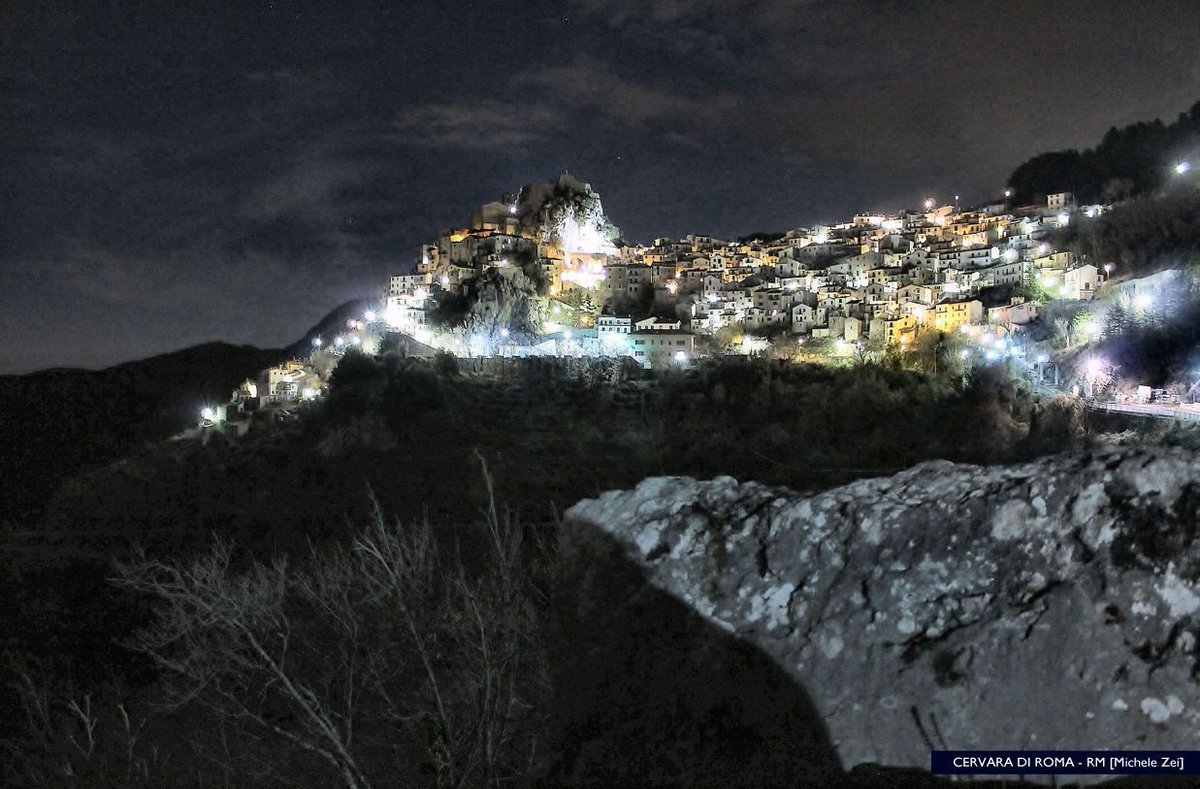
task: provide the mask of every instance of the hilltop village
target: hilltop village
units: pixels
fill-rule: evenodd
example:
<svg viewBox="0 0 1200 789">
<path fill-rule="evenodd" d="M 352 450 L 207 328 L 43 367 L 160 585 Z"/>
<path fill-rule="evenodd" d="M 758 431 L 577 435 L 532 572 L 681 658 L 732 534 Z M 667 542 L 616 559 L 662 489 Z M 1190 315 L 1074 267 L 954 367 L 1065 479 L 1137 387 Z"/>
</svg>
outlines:
<svg viewBox="0 0 1200 789">
<path fill-rule="evenodd" d="M 924 328 L 948 333 L 967 327 L 1001 326 L 1007 332 L 1036 318 L 1037 303 L 1015 294 L 1000 304 L 986 304 L 979 294 L 1008 285 L 1014 292 L 1033 281 L 1051 298 L 1090 299 L 1105 278 L 1105 268 L 1051 247 L 1049 231 L 1066 225 L 1077 208 L 1068 193 L 1051 195 L 1043 205 L 1015 209 L 1003 202 L 965 210 L 929 199 L 922 209 L 891 214 L 858 214 L 846 222 L 795 229 L 778 236 L 728 240 L 698 235 L 656 239 L 649 245 L 630 244 L 604 234 L 608 223 L 590 186 L 565 175 L 557 183 L 528 187 L 519 200 L 488 203 L 474 213 L 468 225 L 443 232 L 436 242 L 422 246 L 412 271 L 389 277 L 381 317 L 391 327 L 437 344 L 439 294 L 464 291 L 485 275 L 526 272 L 532 260 L 544 279 L 549 314 L 537 336 L 518 337 L 513 326 L 442 336 L 447 347 L 476 355 L 558 353 L 632 356 L 645 366 L 691 360 L 699 352 L 755 352 L 780 333 L 832 341 L 839 347 L 906 345 Z M 539 191 L 583 195 L 589 209 L 561 212 L 549 225 L 529 203 L 540 199 Z M 1091 216 L 1105 209 L 1094 205 L 1085 209 Z"/>
<path fill-rule="evenodd" d="M 1022 333 L 1051 302 L 1084 303 L 1092 300 L 1113 271 L 1113 264 L 1079 258 L 1054 246 L 1054 235 L 1079 216 L 1094 217 L 1110 209 L 1103 205 L 1078 206 L 1069 193 L 1050 194 L 1042 205 L 1014 206 L 1007 199 L 969 209 L 928 198 L 920 209 L 888 214 L 858 214 L 846 221 L 733 240 L 696 235 L 632 244 L 621 238 L 591 186 L 565 173 L 557 181 L 528 185 L 517 194 L 477 208 L 464 226 L 452 228 L 420 247 L 406 271 L 388 276 L 375 305 L 328 337 L 314 336 L 309 356 L 269 369 L 240 387 L 227 405 L 205 407 L 201 426 L 219 424 L 236 434 L 248 429 L 252 412 L 275 409 L 285 418 L 295 404 L 321 395 L 337 362 L 349 351 L 375 353 L 392 346 L 423 357 L 446 353 L 462 358 L 519 357 L 628 357 L 645 369 L 689 365 L 705 355 L 760 355 L 784 340 L 811 351 L 807 359 L 836 361 L 906 349 L 926 337 L 952 338 L 963 363 L 1007 361 L 1010 371 L 1039 383 L 1060 382 L 1046 344 L 1031 343 Z M 1106 289 L 1142 312 L 1176 286 L 1174 270 L 1113 285 Z M 1107 373 L 1093 360 L 1082 381 L 1086 396 Z M 1103 328 L 1095 321 L 1081 327 L 1076 340 L 1097 339 Z"/>
</svg>

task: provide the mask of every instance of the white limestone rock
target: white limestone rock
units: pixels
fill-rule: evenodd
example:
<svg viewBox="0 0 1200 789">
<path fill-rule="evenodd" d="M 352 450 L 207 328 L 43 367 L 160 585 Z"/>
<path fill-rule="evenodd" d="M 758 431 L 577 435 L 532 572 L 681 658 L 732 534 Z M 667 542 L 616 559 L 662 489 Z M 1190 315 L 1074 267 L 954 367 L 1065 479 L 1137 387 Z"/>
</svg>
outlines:
<svg viewBox="0 0 1200 789">
<path fill-rule="evenodd" d="M 1200 528 L 1200 462 L 1186 450 L 1120 450 L 1048 459 L 1014 467 L 977 467 L 940 461 L 925 463 L 889 478 L 865 480 L 809 497 L 725 477 L 706 482 L 682 478 L 649 479 L 630 491 L 609 492 L 568 509 L 567 520 L 612 535 L 653 584 L 689 604 L 713 622 L 759 646 L 791 674 L 814 700 L 846 767 L 866 762 L 927 768 L 930 748 L 1194 749 L 1200 690 L 1192 678 L 1200 619 L 1200 546 L 1191 542 Z"/>
</svg>

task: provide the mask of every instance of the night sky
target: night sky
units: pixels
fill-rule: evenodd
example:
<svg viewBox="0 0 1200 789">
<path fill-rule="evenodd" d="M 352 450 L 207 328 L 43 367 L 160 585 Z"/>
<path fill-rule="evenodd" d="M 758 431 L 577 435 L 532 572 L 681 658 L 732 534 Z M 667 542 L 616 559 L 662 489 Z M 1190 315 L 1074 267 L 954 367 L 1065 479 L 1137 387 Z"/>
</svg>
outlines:
<svg viewBox="0 0 1200 789">
<path fill-rule="evenodd" d="M 275 346 L 289 343 L 339 302 L 375 293 L 386 275 L 409 268 L 418 244 L 468 217 L 473 206 L 568 170 L 594 185 L 611 217 L 633 242 L 688 232 L 732 236 L 914 205 L 926 194 L 969 202 L 995 196 L 1016 164 L 1042 150 L 1095 145 L 1108 127 L 1161 116 L 1169 121 L 1200 98 L 1200 4 L 1194 0 L 945 2 L 914 0 L 525 0 L 521 2 L 272 2 L 204 3 L 13 1 L 0 4 L 0 373 L 54 366 L 100 366 L 215 339 Z"/>
</svg>

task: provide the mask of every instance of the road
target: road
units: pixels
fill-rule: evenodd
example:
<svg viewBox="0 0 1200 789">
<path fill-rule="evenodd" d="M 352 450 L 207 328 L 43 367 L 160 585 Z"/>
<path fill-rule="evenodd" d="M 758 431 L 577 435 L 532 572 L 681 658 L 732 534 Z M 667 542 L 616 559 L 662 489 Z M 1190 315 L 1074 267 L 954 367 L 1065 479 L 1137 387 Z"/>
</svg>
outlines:
<svg viewBox="0 0 1200 789">
<path fill-rule="evenodd" d="M 1176 419 L 1200 421 L 1200 405 L 1184 405 L 1172 406 L 1157 404 L 1112 403 L 1099 403 L 1091 402 L 1086 405 L 1091 408 L 1112 413 L 1122 413 L 1157 418 Z"/>
</svg>

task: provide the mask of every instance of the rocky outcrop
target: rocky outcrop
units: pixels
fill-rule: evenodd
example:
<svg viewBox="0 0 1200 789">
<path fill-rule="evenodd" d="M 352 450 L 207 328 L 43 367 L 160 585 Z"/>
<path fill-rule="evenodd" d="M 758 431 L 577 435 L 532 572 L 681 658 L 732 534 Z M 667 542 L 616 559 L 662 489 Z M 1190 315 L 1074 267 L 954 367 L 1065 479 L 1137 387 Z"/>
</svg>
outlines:
<svg viewBox="0 0 1200 789">
<path fill-rule="evenodd" d="M 567 511 L 568 529 L 600 529 L 614 539 L 650 582 L 770 655 L 812 698 L 843 764 L 876 763 L 928 768 L 930 748 L 1196 748 L 1200 721 L 1197 637 L 1200 626 L 1200 462 L 1186 451 L 1124 449 L 1008 467 L 978 467 L 939 461 L 925 463 L 892 477 L 866 480 L 810 497 L 724 477 L 702 482 L 686 478 L 650 478 L 631 491 L 609 492 Z"/>
</svg>

